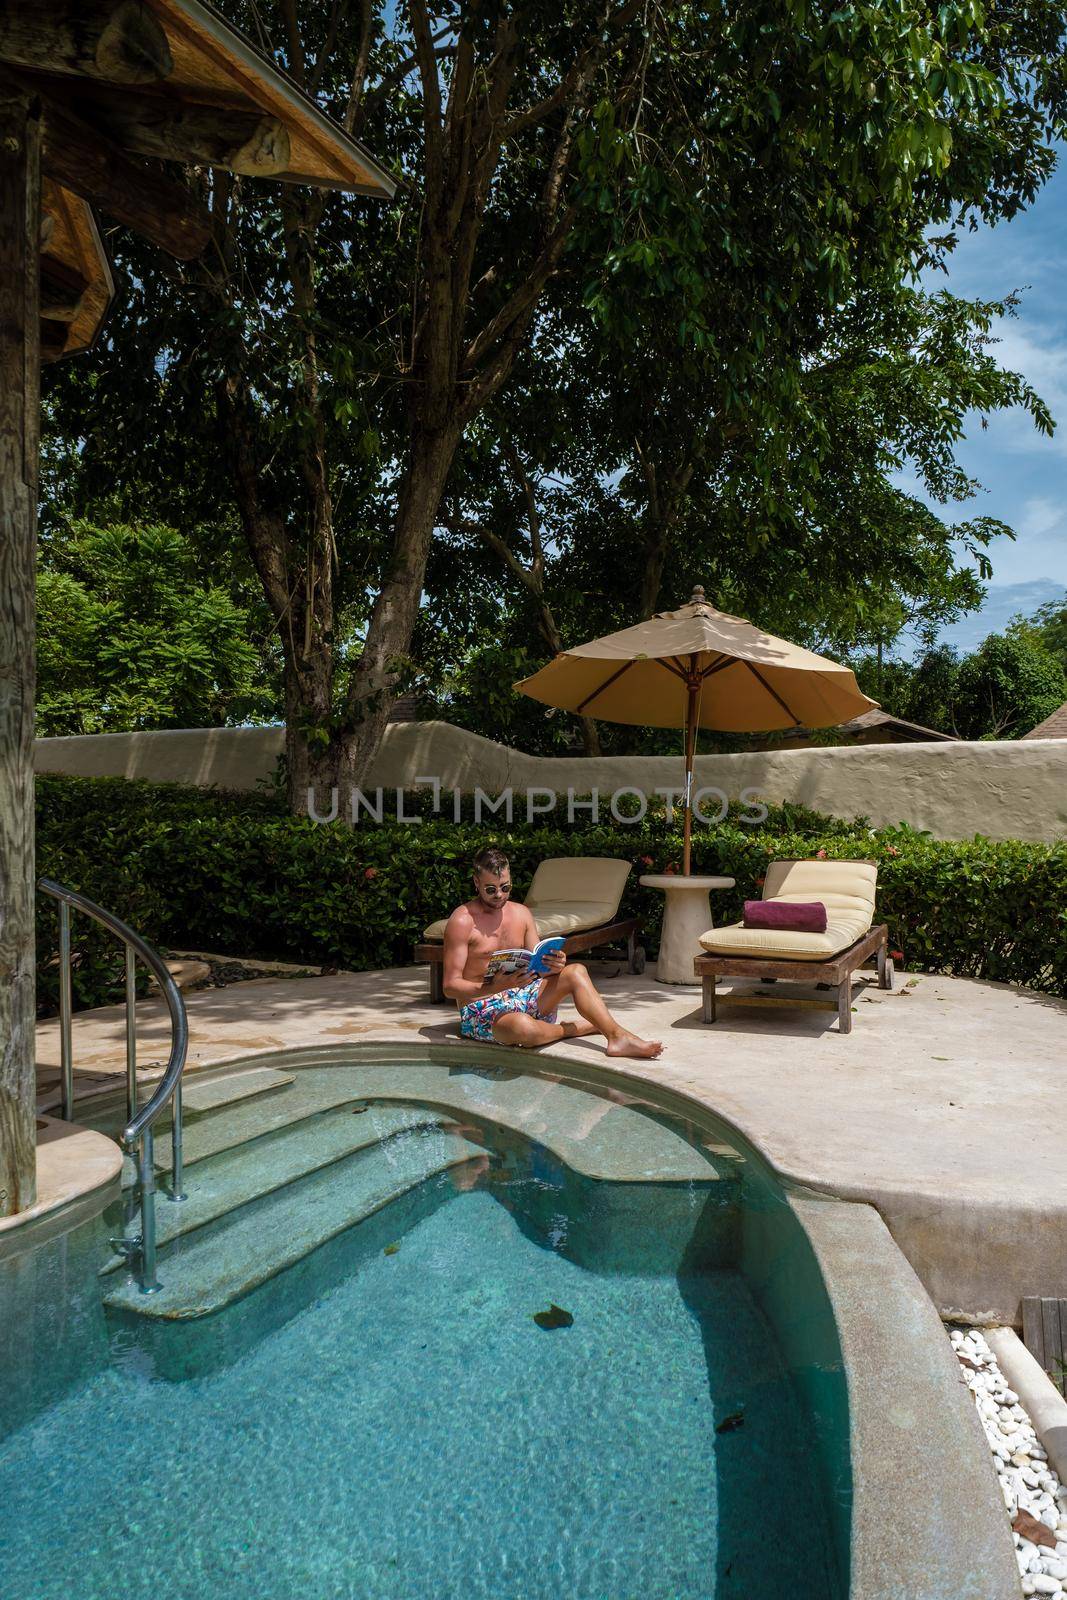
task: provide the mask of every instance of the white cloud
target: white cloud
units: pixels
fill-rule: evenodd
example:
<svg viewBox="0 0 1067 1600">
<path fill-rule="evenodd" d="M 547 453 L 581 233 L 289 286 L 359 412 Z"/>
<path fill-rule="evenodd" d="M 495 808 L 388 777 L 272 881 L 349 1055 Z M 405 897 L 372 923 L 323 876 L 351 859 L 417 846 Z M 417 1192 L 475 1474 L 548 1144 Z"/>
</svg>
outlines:
<svg viewBox="0 0 1067 1600">
<path fill-rule="evenodd" d="M 1041 540 L 1050 534 L 1062 539 L 1067 531 L 1067 508 L 1063 503 L 1044 496 L 1033 496 L 1025 502 L 1018 523 L 1018 532 L 1028 539 Z"/>
<path fill-rule="evenodd" d="M 1022 374 L 1048 407 L 1057 426 L 1052 439 L 1037 429 L 1029 415 L 1020 408 L 989 414 L 987 428 L 982 430 L 977 413 L 970 414 L 965 424 L 966 437 L 987 459 L 998 451 L 1041 455 L 1050 466 L 1054 459 L 1060 471 L 1059 458 L 1067 454 L 1067 336 L 1049 329 L 1040 330 L 1023 322 L 1004 319 L 996 328 L 1000 341 L 991 351 L 1001 368 Z"/>
</svg>

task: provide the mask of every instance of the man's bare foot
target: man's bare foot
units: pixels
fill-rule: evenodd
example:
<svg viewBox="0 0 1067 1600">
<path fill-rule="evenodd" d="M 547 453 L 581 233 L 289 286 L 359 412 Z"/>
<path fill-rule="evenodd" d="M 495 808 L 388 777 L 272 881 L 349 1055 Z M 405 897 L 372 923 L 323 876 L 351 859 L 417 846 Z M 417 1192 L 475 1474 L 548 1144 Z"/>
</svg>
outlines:
<svg viewBox="0 0 1067 1600">
<path fill-rule="evenodd" d="M 664 1048 L 662 1042 L 644 1040 L 628 1031 L 622 1031 L 619 1035 L 607 1041 L 606 1054 L 612 1056 L 646 1059 L 654 1059 L 660 1056 Z"/>
<path fill-rule="evenodd" d="M 562 1040 L 587 1036 L 598 1031 L 592 1023 L 584 1019 L 580 1019 L 576 1021 L 567 1021 L 560 1024 L 563 1029 Z"/>
</svg>

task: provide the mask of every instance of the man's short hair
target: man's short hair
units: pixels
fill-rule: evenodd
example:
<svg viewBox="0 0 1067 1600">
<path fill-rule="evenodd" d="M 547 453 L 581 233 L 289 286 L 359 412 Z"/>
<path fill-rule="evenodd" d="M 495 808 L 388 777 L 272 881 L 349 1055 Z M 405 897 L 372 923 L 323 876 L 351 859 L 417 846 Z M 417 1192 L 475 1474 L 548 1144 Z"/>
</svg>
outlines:
<svg viewBox="0 0 1067 1600">
<path fill-rule="evenodd" d="M 476 874 L 484 873 L 501 874 L 509 865 L 509 859 L 503 851 L 495 847 L 486 847 L 479 851 L 473 859 L 473 869 Z"/>
</svg>

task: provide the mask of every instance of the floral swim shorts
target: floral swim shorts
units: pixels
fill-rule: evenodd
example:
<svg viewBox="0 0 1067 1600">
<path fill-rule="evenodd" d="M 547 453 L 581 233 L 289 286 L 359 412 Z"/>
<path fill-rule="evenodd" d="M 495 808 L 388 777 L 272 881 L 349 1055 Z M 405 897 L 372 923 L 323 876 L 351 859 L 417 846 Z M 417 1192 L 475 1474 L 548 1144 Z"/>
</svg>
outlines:
<svg viewBox="0 0 1067 1600">
<path fill-rule="evenodd" d="M 502 990 L 490 995 L 472 1000 L 462 1007 L 460 1014 L 460 1030 L 463 1037 L 489 1042 L 493 1040 L 493 1024 L 498 1018 L 511 1013 L 523 1013 L 550 1023 L 556 1022 L 556 1013 L 542 1013 L 537 1004 L 542 978 L 538 977 L 518 987 Z"/>
</svg>

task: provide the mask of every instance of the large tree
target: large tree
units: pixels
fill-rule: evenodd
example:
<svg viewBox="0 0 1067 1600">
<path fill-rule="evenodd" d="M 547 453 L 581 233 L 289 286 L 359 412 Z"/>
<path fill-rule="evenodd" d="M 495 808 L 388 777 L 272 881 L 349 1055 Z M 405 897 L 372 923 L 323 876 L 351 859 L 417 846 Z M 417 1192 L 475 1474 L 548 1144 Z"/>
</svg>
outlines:
<svg viewBox="0 0 1067 1600">
<path fill-rule="evenodd" d="M 695 449 L 762 445 L 764 464 L 790 459 L 780 423 L 812 350 L 825 349 L 825 325 L 868 284 L 896 277 L 933 252 L 929 231 L 975 209 L 993 219 L 1032 197 L 1054 159 L 1042 139 L 1062 108 L 1058 10 L 1012 3 L 984 15 L 969 0 L 894 8 L 812 5 L 803 0 L 748 0 L 739 7 L 641 6 L 633 0 L 499 0 L 411 1 L 388 32 L 385 8 L 282 0 L 233 9 L 303 84 L 406 175 L 399 202 L 391 208 L 205 174 L 217 235 L 203 260 L 160 281 L 160 265 L 119 234 L 113 240 L 129 289 L 96 364 L 54 379 L 57 425 L 83 441 L 78 470 L 83 493 L 154 482 L 164 518 L 170 499 L 234 502 L 283 650 L 291 799 L 301 807 L 309 785 L 361 777 L 374 753 L 411 649 L 436 531 L 461 446 L 502 400 L 525 353 L 550 348 L 554 317 L 636 350 L 631 384 L 639 405 L 650 383 L 649 359 L 676 365 L 674 392 L 683 409 L 692 371 L 699 375 Z M 157 472 L 136 457 L 147 425 L 160 441 Z M 615 380 L 600 379 L 607 407 L 628 404 Z M 660 544 L 666 562 L 678 524 L 668 517 Z M 645 560 L 647 602 L 659 549 Z M 181 460 L 181 486 L 168 468 L 167 449 Z"/>
</svg>

